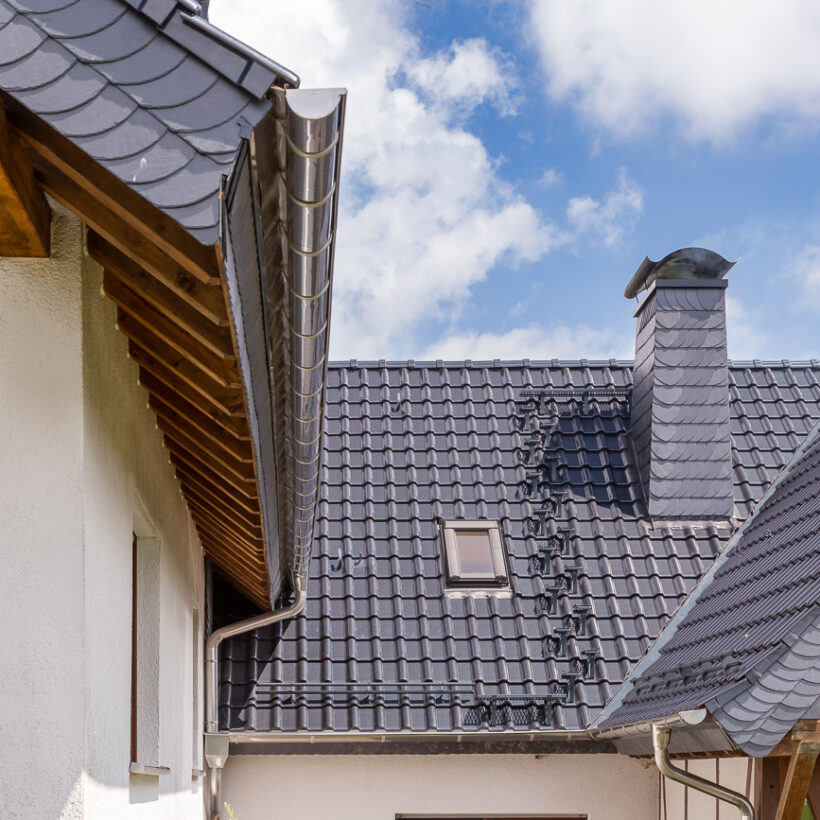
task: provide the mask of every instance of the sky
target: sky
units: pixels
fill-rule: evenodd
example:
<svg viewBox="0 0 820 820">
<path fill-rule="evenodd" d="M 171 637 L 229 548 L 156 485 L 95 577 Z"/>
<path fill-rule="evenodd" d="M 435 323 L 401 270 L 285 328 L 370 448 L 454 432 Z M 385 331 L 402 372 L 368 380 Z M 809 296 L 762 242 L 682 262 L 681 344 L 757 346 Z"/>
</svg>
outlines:
<svg viewBox="0 0 820 820">
<path fill-rule="evenodd" d="M 736 360 L 820 358 L 820 5 L 809 0 L 668 0 L 341 0 L 211 0 L 210 20 L 300 74 L 303 86 L 348 88 L 331 329 L 331 359 L 528 359 L 632 358 L 634 346 L 633 304 L 622 297 L 623 288 L 645 255 L 655 260 L 682 246 L 706 246 L 733 261 L 727 296 L 729 356 Z"/>
</svg>

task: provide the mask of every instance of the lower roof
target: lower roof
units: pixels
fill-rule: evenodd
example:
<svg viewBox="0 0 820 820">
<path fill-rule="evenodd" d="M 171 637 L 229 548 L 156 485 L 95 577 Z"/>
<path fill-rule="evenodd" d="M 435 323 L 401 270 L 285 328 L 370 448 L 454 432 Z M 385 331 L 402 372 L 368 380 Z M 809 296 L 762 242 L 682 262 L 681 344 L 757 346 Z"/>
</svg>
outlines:
<svg viewBox="0 0 820 820">
<path fill-rule="evenodd" d="M 587 727 L 708 566 L 731 533 L 725 525 L 652 529 L 642 500 L 629 433 L 630 362 L 351 363 L 330 365 L 319 515 L 305 613 L 290 621 L 231 639 L 223 645 L 220 722 L 223 729 L 268 732 L 488 731 L 575 731 Z M 730 370 L 736 519 L 744 520 L 820 415 L 820 362 L 734 364 Z M 451 597 L 444 594 L 441 548 L 435 520 L 459 518 L 499 520 L 509 559 L 512 593 L 509 597 Z M 546 514 L 546 535 L 565 525 L 571 530 L 571 553 L 539 565 L 531 521 L 547 490 L 530 497 L 525 488 L 528 425 L 548 422 L 551 412 L 558 411 L 556 430 L 545 438 L 544 454 L 557 460 L 557 489 L 565 491 L 561 511 Z M 567 580 L 577 571 L 577 589 Z"/>
<path fill-rule="evenodd" d="M 820 716 L 820 601 L 820 425 L 814 429 L 743 527 L 739 530 L 654 645 L 603 716 L 603 727 L 655 719 L 705 705 L 732 740 L 748 754 L 765 757 L 800 719 Z"/>
</svg>

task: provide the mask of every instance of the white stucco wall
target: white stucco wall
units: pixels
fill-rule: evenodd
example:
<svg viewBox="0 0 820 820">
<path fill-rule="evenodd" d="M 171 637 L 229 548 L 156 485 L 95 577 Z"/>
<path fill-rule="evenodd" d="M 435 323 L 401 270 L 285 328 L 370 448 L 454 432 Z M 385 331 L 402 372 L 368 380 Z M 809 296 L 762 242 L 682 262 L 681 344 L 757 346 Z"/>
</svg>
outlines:
<svg viewBox="0 0 820 820">
<path fill-rule="evenodd" d="M 469 754 L 432 756 L 416 755 L 263 755 L 229 757 L 223 776 L 223 800 L 231 804 L 238 820 L 329 820 L 393 820 L 397 816 L 419 815 L 456 817 L 496 815 L 504 817 L 585 816 L 592 820 L 656 820 L 658 807 L 658 776 L 656 770 L 632 759 L 616 755 L 493 755 Z"/>
<path fill-rule="evenodd" d="M 202 781 L 192 778 L 192 769 L 202 767 L 195 741 L 193 610 L 202 603 L 202 563 L 198 543 L 134 364 L 128 359 L 126 339 L 115 329 L 115 308 L 101 293 L 101 270 L 84 255 L 82 225 L 58 212 L 53 230 L 52 260 L 0 260 L 0 418 L 4 419 L 0 485 L 0 551 L 2 639 L 0 745 L 0 815 L 4 818 L 202 818 Z M 140 719 L 155 727 L 158 759 L 139 762 L 169 766 L 171 774 L 160 778 L 129 775 L 132 532 L 157 539 L 159 645 L 145 656 L 156 658 L 159 707 L 141 710 Z"/>
<path fill-rule="evenodd" d="M 741 817 L 739 810 L 706 794 L 666 779 L 661 783 L 660 800 L 660 820 L 735 820 Z M 752 762 L 748 757 L 681 760 L 672 761 L 678 766 L 710 781 L 719 783 L 752 799 L 754 792 Z"/>
</svg>

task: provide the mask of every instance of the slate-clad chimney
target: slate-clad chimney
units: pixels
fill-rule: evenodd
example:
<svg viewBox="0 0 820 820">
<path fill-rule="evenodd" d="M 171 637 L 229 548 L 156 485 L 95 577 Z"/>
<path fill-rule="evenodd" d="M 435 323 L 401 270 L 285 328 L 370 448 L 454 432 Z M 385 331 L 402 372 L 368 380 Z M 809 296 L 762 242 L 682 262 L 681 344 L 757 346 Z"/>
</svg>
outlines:
<svg viewBox="0 0 820 820">
<path fill-rule="evenodd" d="M 730 518 L 733 512 L 733 488 L 725 311 L 725 274 L 733 265 L 715 252 L 698 248 L 686 248 L 673 252 L 657 263 L 645 258 L 623 293 L 631 299 L 645 288 L 649 291 L 635 311 L 637 329 L 631 416 L 631 427 L 637 462 L 650 517 L 656 522 L 718 521 Z"/>
</svg>

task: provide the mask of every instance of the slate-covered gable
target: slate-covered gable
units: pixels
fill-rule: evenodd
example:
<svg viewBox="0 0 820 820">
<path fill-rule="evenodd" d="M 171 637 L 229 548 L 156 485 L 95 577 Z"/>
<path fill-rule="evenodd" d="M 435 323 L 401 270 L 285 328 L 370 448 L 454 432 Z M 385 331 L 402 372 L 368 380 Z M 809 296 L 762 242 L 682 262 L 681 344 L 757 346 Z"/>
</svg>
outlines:
<svg viewBox="0 0 820 820">
<path fill-rule="evenodd" d="M 751 755 L 766 756 L 796 721 L 804 717 L 820 698 L 820 671 L 817 660 L 820 650 L 820 561 L 820 428 L 816 428 L 745 525 L 733 539 L 674 619 L 620 694 L 618 708 L 610 709 L 601 725 L 610 726 L 662 717 L 686 709 L 706 706 L 733 741 Z"/>
<path fill-rule="evenodd" d="M 330 366 L 319 519 L 304 614 L 286 623 L 226 642 L 223 651 L 221 702 L 222 728 L 264 731 L 435 731 L 581 729 L 589 724 L 712 561 L 731 531 L 729 526 L 651 527 L 642 494 L 629 430 L 632 366 L 629 362 L 524 362 L 476 363 L 350 363 Z M 820 364 L 752 363 L 729 367 L 735 508 L 740 519 L 747 515 L 820 417 Z M 512 595 L 456 597 L 445 592 L 437 518 L 498 519 L 509 555 Z M 558 534 L 569 531 L 569 549 L 562 554 Z M 375 684 L 400 684 L 386 695 Z"/>
</svg>

